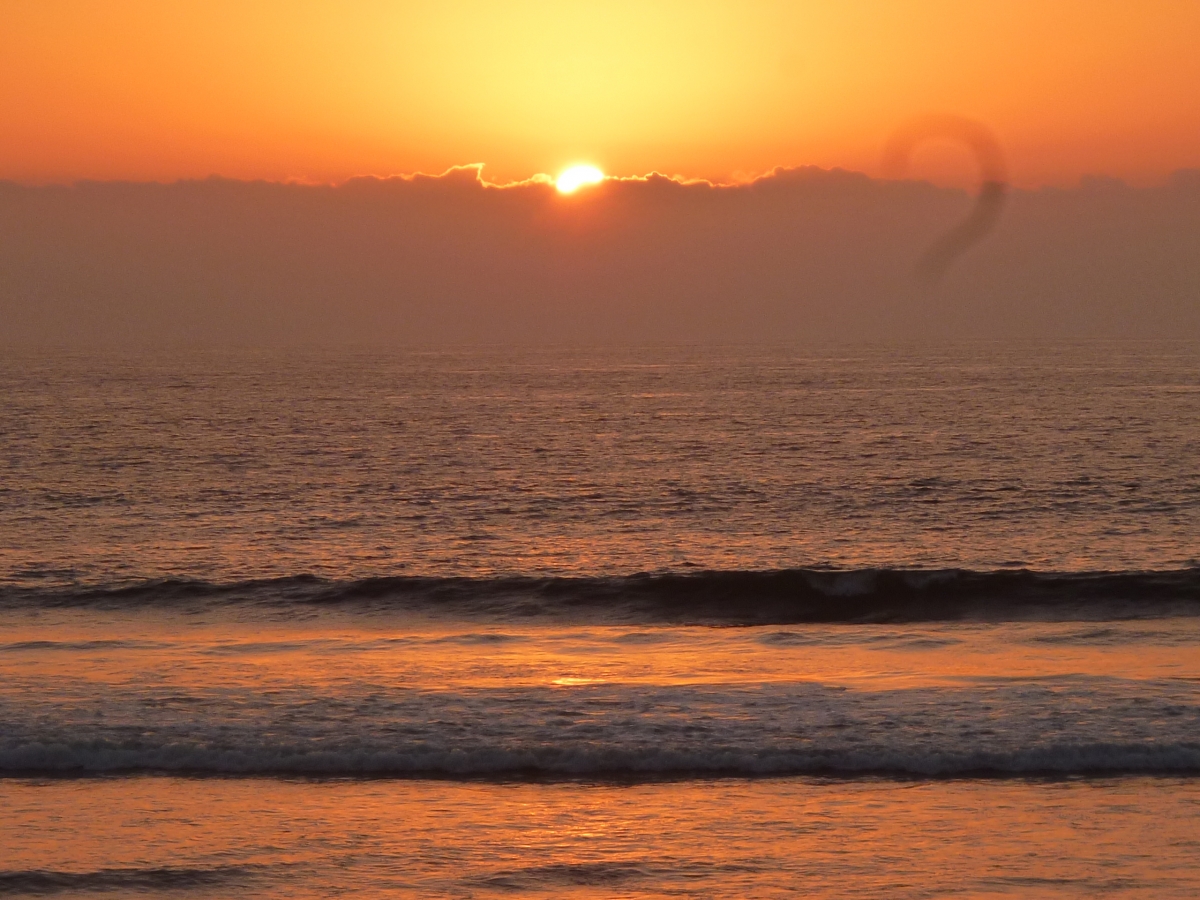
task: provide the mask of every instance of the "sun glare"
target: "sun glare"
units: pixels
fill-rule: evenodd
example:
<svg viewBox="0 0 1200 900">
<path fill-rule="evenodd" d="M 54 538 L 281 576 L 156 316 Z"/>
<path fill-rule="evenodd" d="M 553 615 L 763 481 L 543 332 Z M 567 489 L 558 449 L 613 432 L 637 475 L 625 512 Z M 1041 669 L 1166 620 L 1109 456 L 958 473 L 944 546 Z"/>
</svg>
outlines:
<svg viewBox="0 0 1200 900">
<path fill-rule="evenodd" d="M 583 186 L 599 183 L 606 177 L 597 167 L 590 165 L 576 165 L 570 167 L 561 173 L 557 179 L 556 186 L 558 191 L 565 194 L 571 194 Z"/>
</svg>

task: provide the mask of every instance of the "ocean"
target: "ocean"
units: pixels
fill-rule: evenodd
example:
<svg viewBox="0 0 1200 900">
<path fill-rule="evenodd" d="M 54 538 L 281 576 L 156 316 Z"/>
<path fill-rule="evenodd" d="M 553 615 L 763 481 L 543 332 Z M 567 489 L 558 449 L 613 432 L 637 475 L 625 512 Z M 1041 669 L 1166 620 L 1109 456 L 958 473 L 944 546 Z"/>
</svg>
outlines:
<svg viewBox="0 0 1200 900">
<path fill-rule="evenodd" d="M 613 349 L 14 351 L 0 362 L 0 896 L 219 897 L 1197 897 L 1200 889 L 1200 345 L 1132 342 L 881 347 L 660 347 Z"/>
</svg>

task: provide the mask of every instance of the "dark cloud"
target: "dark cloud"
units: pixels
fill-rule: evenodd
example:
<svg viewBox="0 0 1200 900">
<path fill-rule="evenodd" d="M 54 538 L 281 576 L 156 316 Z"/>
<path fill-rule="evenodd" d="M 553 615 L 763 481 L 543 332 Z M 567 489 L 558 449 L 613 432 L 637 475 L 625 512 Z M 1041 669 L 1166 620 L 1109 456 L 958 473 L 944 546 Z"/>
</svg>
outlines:
<svg viewBox="0 0 1200 900">
<path fill-rule="evenodd" d="M 780 170 L 748 184 L 729 187 L 657 177 L 611 181 L 564 197 L 543 181 L 498 188 L 483 183 L 475 166 L 432 177 L 357 179 L 336 187 L 212 180 L 168 184 L 86 183 L 70 187 L 0 186 L 0 343 L 81 344 L 388 342 L 397 344 L 591 342 L 866 340 L 941 338 L 1200 336 L 1200 178 L 1182 172 L 1163 188 L 1088 183 L 1074 190 L 1013 191 L 996 231 L 958 260 L 935 293 L 913 284 L 910 273 L 930 244 L 971 211 L 973 199 L 961 191 L 810 168 Z"/>
</svg>

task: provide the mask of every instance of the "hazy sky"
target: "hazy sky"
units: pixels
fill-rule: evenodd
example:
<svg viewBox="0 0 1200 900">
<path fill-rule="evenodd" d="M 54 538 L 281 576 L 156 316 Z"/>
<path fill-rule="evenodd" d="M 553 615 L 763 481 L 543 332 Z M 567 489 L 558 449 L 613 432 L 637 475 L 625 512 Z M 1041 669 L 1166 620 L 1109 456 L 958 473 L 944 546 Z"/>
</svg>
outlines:
<svg viewBox="0 0 1200 900">
<path fill-rule="evenodd" d="M 95 179 L 167 180 L 207 176 L 338 181 L 357 175 L 444 171 L 452 165 L 482 161 L 494 181 L 518 180 L 584 159 L 618 175 L 663 173 L 723 179 L 794 165 L 839 166 L 874 174 L 888 134 L 909 116 L 950 111 L 988 123 L 1002 139 L 1017 185 L 1072 184 L 1083 174 L 1107 174 L 1138 183 L 1161 181 L 1175 169 L 1200 166 L 1200 7 L 1194 0 L 862 0 L 823 2 L 759 0 L 613 0 L 563 3 L 534 0 L 344 0 L 338 3 L 283 0 L 5 0 L 0 42 L 0 179 L 39 183 Z M 970 179 L 969 160 L 931 146 L 917 168 L 951 181 Z"/>
<path fill-rule="evenodd" d="M 961 190 L 813 168 L 783 171 L 742 186 L 722 187 L 657 178 L 606 182 L 565 197 L 545 182 L 490 188 L 469 167 L 436 177 L 355 180 L 338 187 L 207 180 L 166 185 L 115 183 L 59 187 L 0 186 L 0 333 L 18 343 L 104 344 L 381 342 L 395 344 L 919 340 L 925 338 L 1200 338 L 1200 171 L 1181 173 L 1167 186 L 1140 188 L 1097 179 L 1072 189 L 1015 190 L 995 232 L 960 259 L 936 288 L 913 279 L 913 269 L 930 243 L 968 212 L 970 200 Z"/>
</svg>

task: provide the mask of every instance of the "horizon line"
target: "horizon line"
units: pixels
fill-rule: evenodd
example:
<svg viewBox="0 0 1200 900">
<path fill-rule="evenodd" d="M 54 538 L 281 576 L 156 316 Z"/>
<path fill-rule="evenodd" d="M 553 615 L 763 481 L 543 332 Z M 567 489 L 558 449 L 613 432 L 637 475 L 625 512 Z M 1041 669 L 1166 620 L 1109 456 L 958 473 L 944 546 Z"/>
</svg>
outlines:
<svg viewBox="0 0 1200 900">
<path fill-rule="evenodd" d="M 484 176 L 485 162 L 470 162 L 451 165 L 439 173 L 420 171 L 387 174 L 365 173 L 353 175 L 339 181 L 324 181 L 298 176 L 279 179 L 265 178 L 243 178 L 214 172 L 204 176 L 181 176 L 171 180 L 114 178 L 81 178 L 70 181 L 31 182 L 0 177 L 0 184 L 26 189 L 71 188 L 96 185 L 171 186 L 210 182 L 338 189 L 365 182 L 399 182 L 406 183 L 449 182 L 474 183 L 484 189 L 504 191 L 532 187 L 555 189 L 556 176 L 539 172 L 522 179 L 491 181 Z M 666 173 L 656 170 L 641 174 L 605 174 L 603 181 L 575 195 L 581 197 L 607 183 L 623 184 L 652 183 L 720 190 L 746 188 L 784 176 L 802 172 L 849 176 L 883 184 L 924 184 L 943 190 L 966 191 L 961 185 L 938 183 L 926 177 L 885 177 L 839 166 L 825 167 L 811 164 L 778 165 L 750 176 L 725 180 Z M 1020 187 L 1009 182 L 1010 189 L 1027 192 L 1073 190 L 1091 187 L 1138 189 L 1170 187 L 1181 181 L 1200 183 L 1200 166 L 1178 168 L 1153 183 L 1145 185 L 1132 184 L 1122 178 L 1102 173 L 1083 173 L 1072 185 L 1044 184 L 1033 187 Z"/>
</svg>

